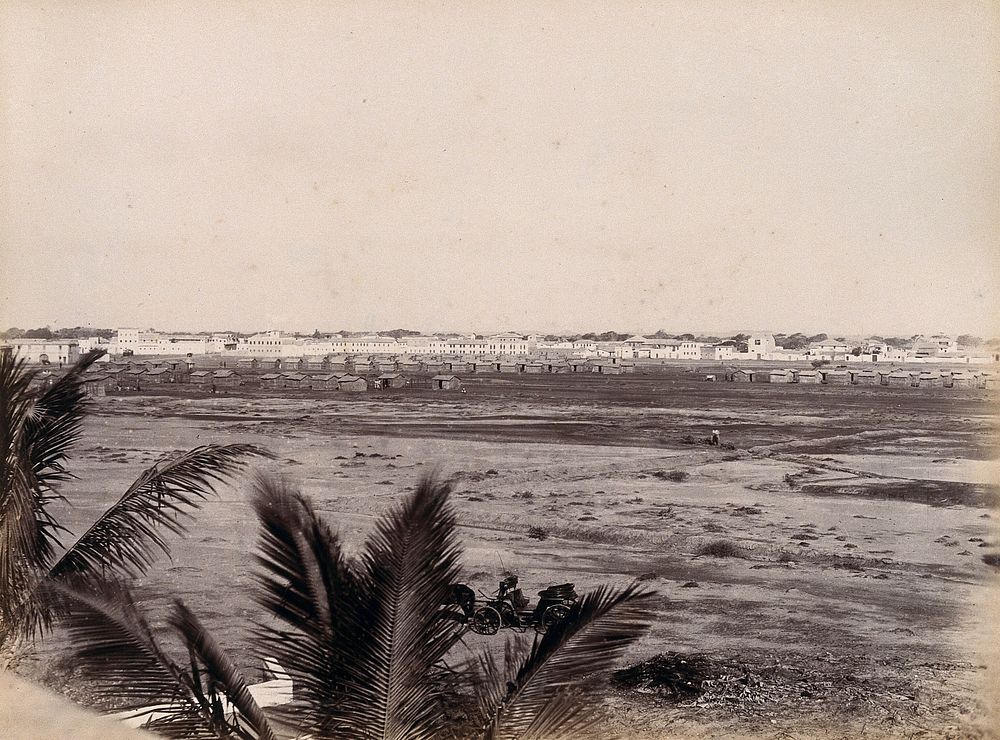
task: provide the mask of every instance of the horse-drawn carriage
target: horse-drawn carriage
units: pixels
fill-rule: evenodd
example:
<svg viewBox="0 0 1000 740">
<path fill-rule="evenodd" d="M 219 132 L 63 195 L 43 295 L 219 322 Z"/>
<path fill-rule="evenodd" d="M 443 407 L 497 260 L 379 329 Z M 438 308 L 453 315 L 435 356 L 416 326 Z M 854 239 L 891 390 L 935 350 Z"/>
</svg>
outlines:
<svg viewBox="0 0 1000 740">
<path fill-rule="evenodd" d="M 518 576 L 511 575 L 500 581 L 497 591 L 492 594 L 481 594 L 484 598 L 478 602 L 474 590 L 465 584 L 457 584 L 452 587 L 451 602 L 460 608 L 461 614 L 452 611 L 453 617 L 466 625 L 474 632 L 484 635 L 495 635 L 502 627 L 522 631 L 533 628 L 541 634 L 567 617 L 578 598 L 572 583 L 553 585 L 538 592 L 538 603 L 533 607 L 518 586 Z"/>
</svg>

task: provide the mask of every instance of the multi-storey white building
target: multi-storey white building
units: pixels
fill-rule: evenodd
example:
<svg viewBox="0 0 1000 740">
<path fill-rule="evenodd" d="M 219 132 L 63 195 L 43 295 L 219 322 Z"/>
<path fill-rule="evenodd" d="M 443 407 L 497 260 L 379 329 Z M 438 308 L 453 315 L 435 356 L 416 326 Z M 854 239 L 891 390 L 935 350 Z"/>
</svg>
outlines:
<svg viewBox="0 0 1000 740">
<path fill-rule="evenodd" d="M 749 336 L 747 341 L 748 349 L 746 354 L 748 359 L 754 359 L 758 360 L 765 359 L 776 349 L 776 343 L 773 334 L 756 333 Z"/>
<path fill-rule="evenodd" d="M 156 355 L 166 355 L 207 354 L 209 342 L 207 337 L 196 335 L 173 335 L 131 328 L 120 328 L 111 344 L 111 351 L 115 354 Z"/>
<path fill-rule="evenodd" d="M 506 332 L 487 336 L 488 352 L 492 354 L 501 355 L 524 355 L 533 352 L 537 349 L 537 340 L 529 340 L 529 338 L 512 332 Z"/>
<path fill-rule="evenodd" d="M 705 343 L 694 341 L 682 341 L 677 348 L 677 359 L 696 360 L 701 358 L 701 349 Z"/>
<path fill-rule="evenodd" d="M 280 331 L 272 330 L 273 331 L 260 332 L 250 336 L 239 338 L 236 351 L 241 353 L 253 355 L 282 356 L 283 339 Z"/>
<path fill-rule="evenodd" d="M 218 353 L 237 349 L 238 345 L 238 340 L 235 334 L 231 333 L 219 333 L 217 334 L 212 334 L 208 342 L 208 348 L 209 352 Z"/>
</svg>

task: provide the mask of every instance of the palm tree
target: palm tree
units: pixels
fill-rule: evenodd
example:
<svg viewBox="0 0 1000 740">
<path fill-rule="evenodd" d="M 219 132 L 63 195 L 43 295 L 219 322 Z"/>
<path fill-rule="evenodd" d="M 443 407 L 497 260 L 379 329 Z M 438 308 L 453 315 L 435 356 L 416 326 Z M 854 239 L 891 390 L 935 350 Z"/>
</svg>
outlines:
<svg viewBox="0 0 1000 740">
<path fill-rule="evenodd" d="M 51 504 L 60 498 L 59 485 L 74 477 L 65 465 L 71 450 L 80 437 L 87 404 L 83 374 L 104 352 L 90 352 L 47 388 L 38 387 L 36 372 L 28 369 L 12 353 L 0 353 L 0 573 L 0 668 L 14 660 L 19 650 L 51 624 L 53 600 L 44 598 L 47 585 L 97 577 L 142 575 L 149 568 L 157 551 L 168 552 L 167 533 L 183 533 L 187 519 L 216 485 L 232 477 L 251 456 L 267 455 L 262 449 L 246 444 L 209 445 L 166 455 L 149 468 L 77 539 L 52 515 Z"/>
<path fill-rule="evenodd" d="M 78 662 L 109 696 L 138 703 L 165 705 L 152 728 L 171 737 L 273 737 L 284 731 L 316 738 L 356 738 L 403 739 L 440 737 L 448 729 L 441 708 L 458 679 L 476 685 L 481 718 L 479 733 L 488 738 L 581 737 L 593 719 L 593 689 L 605 668 L 647 628 L 649 593 L 634 586 L 623 589 L 600 588 L 586 595 L 525 654 L 509 644 L 502 666 L 487 653 L 478 662 L 479 670 L 449 671 L 443 661 L 462 636 L 464 628 L 441 609 L 460 571 L 461 550 L 455 534 L 455 515 L 448 500 L 450 485 L 427 478 L 398 506 L 379 518 L 358 557 L 348 557 L 336 532 L 318 514 L 308 498 L 279 480 L 259 477 L 252 498 L 261 526 L 256 599 L 269 617 L 256 623 L 254 638 L 256 657 L 278 659 L 293 680 L 293 702 L 266 715 L 250 696 L 246 681 L 189 611 L 178 602 L 169 624 L 189 653 L 189 668 L 163 650 L 122 586 L 106 587 L 102 593 L 68 592 L 75 605 L 67 620 Z"/>
</svg>

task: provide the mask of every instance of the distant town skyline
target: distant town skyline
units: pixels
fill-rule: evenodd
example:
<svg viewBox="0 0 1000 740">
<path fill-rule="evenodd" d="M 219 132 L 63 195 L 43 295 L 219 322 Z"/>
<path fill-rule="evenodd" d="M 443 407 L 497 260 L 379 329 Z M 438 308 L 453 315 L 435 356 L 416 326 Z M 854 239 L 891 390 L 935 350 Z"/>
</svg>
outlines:
<svg viewBox="0 0 1000 740">
<path fill-rule="evenodd" d="M 546 333 L 692 331 L 677 327 L 749 327 L 846 336 L 946 333 L 1000 336 L 1000 126 L 1000 7 L 986 3 L 752 3 L 666 1 L 652 4 L 457 4 L 446 6 L 296 3 L 45 4 L 28 0 L 0 6 L 0 326 L 153 326 L 168 331 L 407 327 L 484 333 L 512 328 Z"/>
<path fill-rule="evenodd" d="M 381 328 L 372 330 L 355 330 L 343 327 L 336 329 L 289 330 L 278 327 L 253 328 L 244 330 L 231 327 L 204 329 L 122 326 L 90 326 L 74 324 L 62 326 L 30 327 L 17 326 L 7 327 L 0 326 L 0 334 L 16 328 L 30 333 L 46 327 L 54 333 L 61 330 L 90 328 L 95 332 L 119 331 L 125 329 L 133 329 L 167 335 L 201 335 L 234 333 L 244 337 L 274 331 L 290 336 L 310 336 L 316 333 L 326 336 L 345 334 L 378 336 L 404 331 L 426 336 L 473 335 L 487 337 L 511 331 L 521 336 L 554 336 L 573 337 L 608 334 L 612 333 L 625 336 L 651 336 L 661 333 L 673 336 L 714 337 L 724 340 L 737 336 L 747 336 L 755 334 L 769 334 L 782 337 L 802 336 L 832 338 L 859 339 L 875 337 L 905 339 L 936 336 L 963 337 L 972 337 L 983 342 L 1000 341 L 1000 336 L 979 335 L 968 332 L 960 334 L 932 331 L 908 333 L 878 332 L 859 333 L 845 332 L 807 332 L 768 328 L 747 328 L 710 331 L 697 329 L 680 329 L 670 330 L 662 328 L 655 330 L 589 329 L 578 331 L 548 331 L 520 330 L 516 327 L 487 330 L 422 329 L 410 327 Z"/>
</svg>

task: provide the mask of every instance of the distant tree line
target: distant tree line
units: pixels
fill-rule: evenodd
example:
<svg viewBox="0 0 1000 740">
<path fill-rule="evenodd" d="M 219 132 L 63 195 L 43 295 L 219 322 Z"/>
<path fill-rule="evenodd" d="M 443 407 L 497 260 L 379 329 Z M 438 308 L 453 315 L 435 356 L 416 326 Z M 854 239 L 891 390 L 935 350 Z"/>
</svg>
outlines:
<svg viewBox="0 0 1000 740">
<path fill-rule="evenodd" d="M 0 338 L 6 340 L 23 338 L 28 339 L 43 339 L 47 340 L 60 339 L 75 339 L 98 336 L 107 339 L 115 336 L 117 330 L 77 326 L 72 328 L 65 328 L 53 330 L 48 327 L 23 330 L 17 327 L 11 327 L 0 333 Z"/>
</svg>

